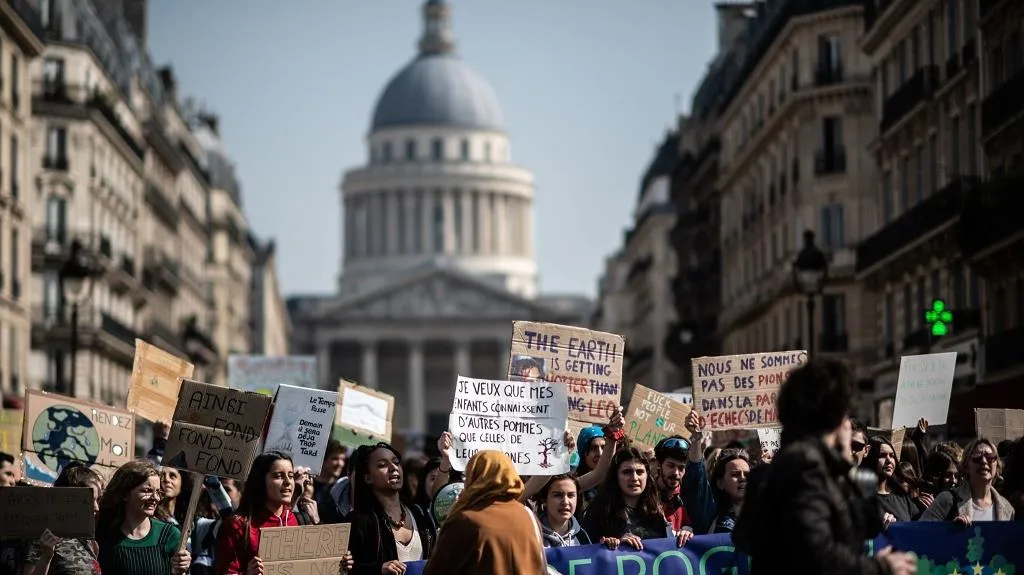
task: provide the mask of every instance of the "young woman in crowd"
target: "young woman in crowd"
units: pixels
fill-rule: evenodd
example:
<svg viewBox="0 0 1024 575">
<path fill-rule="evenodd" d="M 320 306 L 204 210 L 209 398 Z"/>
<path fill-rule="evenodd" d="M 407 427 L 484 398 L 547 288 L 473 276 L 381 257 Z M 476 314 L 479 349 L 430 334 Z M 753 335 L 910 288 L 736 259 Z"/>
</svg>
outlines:
<svg viewBox="0 0 1024 575">
<path fill-rule="evenodd" d="M 99 548 L 98 557 L 102 571 L 111 574 L 152 575 L 181 575 L 188 570 L 192 558 L 187 551 L 177 551 L 181 536 L 179 528 L 155 518 L 162 493 L 159 473 L 151 461 L 137 460 L 123 465 L 116 470 L 101 497 L 98 506 L 96 535 Z"/>
<path fill-rule="evenodd" d="M 179 526 L 184 517 L 190 492 L 184 499 L 185 503 L 180 509 L 176 504 L 177 499 L 182 493 L 182 476 L 180 471 L 173 467 L 165 466 L 160 469 L 161 499 L 156 516 L 161 520 Z"/>
<path fill-rule="evenodd" d="M 349 545 L 355 563 L 354 572 L 360 575 L 401 575 L 405 570 L 405 563 L 426 559 L 430 555 L 437 533 L 433 522 L 417 506 L 401 501 L 403 471 L 400 454 L 388 443 L 379 443 L 371 446 L 363 446 L 358 449 L 354 458 L 352 527 Z"/>
<path fill-rule="evenodd" d="M 335 524 L 349 521 L 349 517 L 353 510 L 353 490 L 355 470 L 358 466 L 357 458 L 361 453 L 356 449 L 347 459 L 346 466 L 346 475 L 339 479 L 330 490 L 329 501 L 326 507 L 320 507 L 321 519 L 324 524 Z"/>
<path fill-rule="evenodd" d="M 926 508 L 934 502 L 934 497 L 946 490 L 954 489 L 959 484 L 959 464 L 948 452 L 935 449 L 929 454 L 924 463 L 923 476 L 919 484 L 922 500 L 927 502 Z"/>
<path fill-rule="evenodd" d="M 575 516 L 580 499 L 581 490 L 579 481 L 575 474 L 569 473 L 552 477 L 538 493 L 538 512 L 543 532 L 543 543 L 545 548 L 569 547 L 587 545 L 593 543 Z"/>
<path fill-rule="evenodd" d="M 215 476 L 209 476 L 204 479 L 204 490 L 199 499 L 194 529 L 191 536 L 192 544 L 191 550 L 193 557 L 190 575 L 213 575 L 217 537 L 224 519 L 230 518 L 240 501 L 241 492 L 239 484 L 234 479 L 220 479 Z"/>
<path fill-rule="evenodd" d="M 236 513 L 219 529 L 213 573 L 229 575 L 257 575 L 262 573 L 264 568 L 258 553 L 260 528 L 297 526 L 315 524 L 312 517 L 304 512 L 293 512 L 296 491 L 302 487 L 304 477 L 297 477 L 291 459 L 281 452 L 270 451 L 255 458 L 241 495 Z M 343 570 L 350 568 L 351 558 L 347 556 L 342 565 Z"/>
<path fill-rule="evenodd" d="M 641 452 L 634 447 L 618 451 L 613 457 L 609 473 L 598 494 L 584 514 L 583 527 L 592 539 L 597 540 L 615 550 L 620 543 L 625 543 L 636 549 L 643 549 L 642 539 L 656 539 L 675 536 L 680 547 L 693 536 L 692 530 L 684 530 L 674 533 L 663 514 L 657 491 Z"/>
<path fill-rule="evenodd" d="M 920 519 L 924 521 L 955 521 L 964 525 L 969 525 L 976 521 L 1013 521 L 1015 516 L 1013 506 L 994 489 L 993 484 L 999 475 L 1000 464 L 995 445 L 989 439 L 979 438 L 971 443 L 964 452 L 965 458 L 961 465 L 961 476 L 963 480 L 959 487 L 940 493 Z"/>
<path fill-rule="evenodd" d="M 860 466 L 877 474 L 877 492 L 883 526 L 886 528 L 894 522 L 905 522 L 917 519 L 922 511 L 915 502 L 898 468 L 899 464 L 897 453 L 889 440 L 879 436 L 872 436 L 869 440 L 869 450 Z"/>
<path fill-rule="evenodd" d="M 45 530 L 39 540 L 30 545 L 25 562 L 23 575 L 100 575 L 101 571 L 98 559 L 98 546 L 95 540 L 78 538 L 64 539 L 54 536 L 49 530 Z M 99 500 L 103 489 L 101 476 L 81 463 L 74 462 L 66 465 L 54 483 L 54 487 L 83 487 L 90 488 L 94 495 L 94 514 L 99 508 Z"/>
<path fill-rule="evenodd" d="M 450 452 L 452 445 L 452 438 L 450 432 L 446 431 L 439 436 L 437 446 L 441 457 L 431 458 L 420 471 L 420 475 L 415 493 L 411 501 L 423 514 L 436 523 L 433 511 L 433 505 L 434 497 L 441 488 L 452 482 L 462 481 L 462 474 L 453 470 L 450 459 Z"/>
<path fill-rule="evenodd" d="M 542 574 L 546 571 L 546 562 L 541 543 L 541 534 L 535 515 L 519 501 L 525 487 L 511 460 L 503 452 L 487 450 L 475 453 L 466 465 L 465 488 L 445 521 L 444 527 L 439 533 L 436 546 L 423 571 L 424 575 L 439 575 L 481 573 L 496 575 Z"/>
<path fill-rule="evenodd" d="M 751 469 L 749 457 L 745 451 L 739 450 L 722 450 L 710 477 L 710 481 L 717 508 L 717 514 L 709 533 L 731 533 L 739 515 L 747 483 Z"/>
</svg>

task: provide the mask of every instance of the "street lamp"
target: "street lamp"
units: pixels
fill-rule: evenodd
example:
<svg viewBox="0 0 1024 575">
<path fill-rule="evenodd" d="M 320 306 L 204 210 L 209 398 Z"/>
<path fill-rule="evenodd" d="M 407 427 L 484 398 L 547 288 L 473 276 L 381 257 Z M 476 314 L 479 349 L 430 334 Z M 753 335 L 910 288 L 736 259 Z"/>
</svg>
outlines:
<svg viewBox="0 0 1024 575">
<path fill-rule="evenodd" d="M 806 301 L 809 341 L 807 351 L 810 356 L 814 356 L 814 322 L 815 296 L 821 293 L 828 274 L 828 261 L 826 256 L 815 244 L 815 233 L 809 229 L 803 233 L 804 246 L 797 256 L 793 264 L 793 277 L 795 286 L 798 292 L 808 296 Z"/>
<path fill-rule="evenodd" d="M 66 390 L 69 396 L 76 397 L 76 360 L 78 344 L 78 310 L 79 304 L 84 302 L 87 297 L 92 269 L 88 258 L 80 241 L 73 240 L 70 250 L 69 257 L 60 273 L 62 296 L 63 301 L 71 303 L 70 333 L 70 380 Z"/>
</svg>

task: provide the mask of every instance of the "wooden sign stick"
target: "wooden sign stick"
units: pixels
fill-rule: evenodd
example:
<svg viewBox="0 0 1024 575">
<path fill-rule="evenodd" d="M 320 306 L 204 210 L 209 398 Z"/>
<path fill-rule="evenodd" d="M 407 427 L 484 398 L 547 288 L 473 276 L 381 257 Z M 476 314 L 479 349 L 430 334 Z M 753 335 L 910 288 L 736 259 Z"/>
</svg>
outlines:
<svg viewBox="0 0 1024 575">
<path fill-rule="evenodd" d="M 188 472 L 192 479 L 192 489 L 186 514 L 180 527 L 181 531 L 181 539 L 178 548 L 178 552 L 185 550 L 191 534 L 193 530 L 194 520 L 205 477 L 205 474 Z"/>
</svg>

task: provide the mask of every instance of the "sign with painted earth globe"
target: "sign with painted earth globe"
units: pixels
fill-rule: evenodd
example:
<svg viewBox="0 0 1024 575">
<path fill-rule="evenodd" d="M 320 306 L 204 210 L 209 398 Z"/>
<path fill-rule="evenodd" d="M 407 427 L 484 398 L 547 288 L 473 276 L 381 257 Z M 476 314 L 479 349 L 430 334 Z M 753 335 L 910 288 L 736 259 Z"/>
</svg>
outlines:
<svg viewBox="0 0 1024 575">
<path fill-rule="evenodd" d="M 454 482 L 446 485 L 440 489 L 434 497 L 433 504 L 433 512 L 435 520 L 440 524 L 444 522 L 458 498 L 464 489 L 464 482 Z"/>
<path fill-rule="evenodd" d="M 33 423 L 31 434 L 33 449 L 42 463 L 50 469 L 59 472 L 69 461 L 77 461 L 90 465 L 94 464 L 98 458 L 100 446 L 100 437 L 92 421 L 78 409 L 62 405 L 53 405 L 41 412 Z"/>
</svg>

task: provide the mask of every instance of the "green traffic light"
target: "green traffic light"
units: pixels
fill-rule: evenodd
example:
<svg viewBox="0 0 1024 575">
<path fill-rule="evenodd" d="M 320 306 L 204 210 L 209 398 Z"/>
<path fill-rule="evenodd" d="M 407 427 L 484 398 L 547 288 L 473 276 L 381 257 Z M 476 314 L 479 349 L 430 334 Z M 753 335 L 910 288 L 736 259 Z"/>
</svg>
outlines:
<svg viewBox="0 0 1024 575">
<path fill-rule="evenodd" d="M 944 300 L 940 299 L 936 299 L 929 310 L 925 312 L 925 319 L 927 324 L 929 324 L 932 336 L 941 337 L 948 335 L 953 318 L 952 312 L 947 309 Z"/>
</svg>

